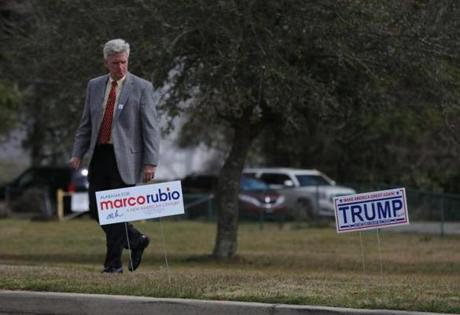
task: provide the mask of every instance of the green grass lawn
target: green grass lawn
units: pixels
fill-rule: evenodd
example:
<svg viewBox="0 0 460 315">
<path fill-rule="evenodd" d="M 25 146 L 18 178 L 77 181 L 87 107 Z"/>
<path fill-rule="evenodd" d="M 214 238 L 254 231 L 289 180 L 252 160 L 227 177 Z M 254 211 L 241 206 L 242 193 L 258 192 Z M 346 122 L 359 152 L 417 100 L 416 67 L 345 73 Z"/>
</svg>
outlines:
<svg viewBox="0 0 460 315">
<path fill-rule="evenodd" d="M 139 222 L 134 225 L 152 238 L 151 244 L 146 250 L 143 262 L 136 272 L 119 275 L 100 274 L 105 251 L 105 236 L 93 220 L 79 219 L 61 223 L 6 219 L 0 221 L 0 289 L 120 294 L 165 297 L 251 301 L 278 303 L 321 305 L 362 308 L 375 308 L 460 313 L 460 237 L 444 237 L 393 233 L 388 230 L 380 230 L 380 251 L 376 231 L 357 233 L 336 234 L 335 228 L 311 228 L 288 223 L 280 230 L 276 224 L 265 224 L 263 231 L 257 224 L 244 223 L 240 226 L 238 259 L 226 262 L 216 262 L 208 257 L 214 246 L 216 225 L 211 223 L 183 221 Z M 165 261 L 165 250 L 169 265 L 169 273 Z M 127 266 L 128 253 L 123 258 Z M 164 248 L 161 232 L 162 228 L 164 237 Z"/>
</svg>

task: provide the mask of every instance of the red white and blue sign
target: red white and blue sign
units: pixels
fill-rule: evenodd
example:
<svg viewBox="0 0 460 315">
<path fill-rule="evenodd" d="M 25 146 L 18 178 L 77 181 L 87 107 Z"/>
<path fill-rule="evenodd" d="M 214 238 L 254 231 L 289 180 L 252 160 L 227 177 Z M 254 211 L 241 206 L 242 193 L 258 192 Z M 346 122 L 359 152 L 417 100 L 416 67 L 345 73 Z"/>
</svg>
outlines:
<svg viewBox="0 0 460 315">
<path fill-rule="evenodd" d="M 395 189 L 371 192 L 339 197 L 334 198 L 336 225 L 337 233 L 383 228 L 410 224 L 409 222 L 406 193 L 404 188 Z"/>
<path fill-rule="evenodd" d="M 180 181 L 167 182 L 116 189 L 96 192 L 96 199 L 100 225 L 151 219 L 168 216 L 184 214 L 183 196 Z"/>
</svg>

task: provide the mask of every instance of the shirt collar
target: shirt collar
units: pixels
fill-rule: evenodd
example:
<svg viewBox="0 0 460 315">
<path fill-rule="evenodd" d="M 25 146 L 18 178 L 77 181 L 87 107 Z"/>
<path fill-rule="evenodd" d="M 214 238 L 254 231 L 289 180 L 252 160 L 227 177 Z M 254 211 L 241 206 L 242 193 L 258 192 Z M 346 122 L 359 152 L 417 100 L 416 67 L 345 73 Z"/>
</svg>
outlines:
<svg viewBox="0 0 460 315">
<path fill-rule="evenodd" d="M 115 82 L 117 82 L 117 85 L 118 87 L 122 85 L 127 76 L 126 74 L 125 76 Z M 114 81 L 116 80 L 112 79 L 112 78 L 109 74 L 109 82 L 110 84 Z"/>
</svg>

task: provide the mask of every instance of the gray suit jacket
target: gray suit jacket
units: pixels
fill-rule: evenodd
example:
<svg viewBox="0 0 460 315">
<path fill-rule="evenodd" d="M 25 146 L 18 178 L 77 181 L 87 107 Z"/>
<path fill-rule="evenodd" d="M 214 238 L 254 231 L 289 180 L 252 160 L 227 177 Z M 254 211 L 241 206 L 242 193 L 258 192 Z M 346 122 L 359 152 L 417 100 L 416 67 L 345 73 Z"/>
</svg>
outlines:
<svg viewBox="0 0 460 315">
<path fill-rule="evenodd" d="M 143 166 L 147 164 L 157 165 L 158 161 L 160 136 L 156 108 L 156 103 L 153 92 L 153 87 L 151 83 L 130 73 L 128 73 L 114 109 L 114 118 L 112 124 L 112 140 L 117 164 L 122 180 L 127 184 L 135 184 L 141 181 Z M 72 156 L 82 158 L 87 152 L 92 157 L 97 142 L 99 131 L 103 116 L 103 103 L 109 75 L 105 75 L 90 80 L 87 87 L 85 104 L 79 127 L 76 133 L 73 149 Z"/>
</svg>

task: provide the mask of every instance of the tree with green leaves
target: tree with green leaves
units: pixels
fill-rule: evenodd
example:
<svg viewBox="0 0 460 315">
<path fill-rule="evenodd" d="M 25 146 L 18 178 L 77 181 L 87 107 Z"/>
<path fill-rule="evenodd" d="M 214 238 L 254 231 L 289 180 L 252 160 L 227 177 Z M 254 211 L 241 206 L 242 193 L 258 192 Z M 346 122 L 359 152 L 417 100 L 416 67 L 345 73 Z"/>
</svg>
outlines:
<svg viewBox="0 0 460 315">
<path fill-rule="evenodd" d="M 356 32 L 366 44 L 366 49 L 356 55 L 371 65 L 379 64 L 380 70 L 372 70 L 379 83 L 381 93 L 371 97 L 365 94 L 369 86 L 363 85 L 352 77 L 352 71 L 345 69 L 336 72 L 345 74 L 334 79 L 342 96 L 339 106 L 318 124 L 312 124 L 304 131 L 268 130 L 258 142 L 259 155 L 266 157 L 265 164 L 315 167 L 325 171 L 339 180 L 370 185 L 374 183 L 399 184 L 426 189 L 441 191 L 450 175 L 459 172 L 455 164 L 459 151 L 449 134 L 444 121 L 446 115 L 452 123 L 460 114 L 458 107 L 459 80 L 458 55 L 458 26 L 459 10 L 453 1 L 434 2 L 430 1 L 406 1 L 386 8 L 390 23 L 387 27 L 379 26 L 381 19 L 373 18 L 378 24 L 361 23 L 357 20 L 348 20 L 347 27 L 354 27 Z M 305 136 L 306 146 L 296 146 L 297 138 Z M 351 37 L 344 37 L 349 39 L 348 45 L 360 45 Z M 282 139 L 273 147 L 274 134 Z M 382 37 L 373 38 L 373 34 L 386 34 Z"/>
<path fill-rule="evenodd" d="M 20 95 L 17 86 L 16 86 L 10 82 L 4 81 L 0 81 L 0 121 L 2 122 L 0 125 L 0 135 L 7 134 L 17 123 L 17 106 L 19 102 Z"/>
<path fill-rule="evenodd" d="M 296 135 L 295 144 L 309 141 L 321 146 L 313 137 L 327 125 L 334 142 L 342 142 L 344 147 L 359 143 L 360 134 L 372 129 L 382 115 L 400 107 L 434 105 L 443 91 L 442 84 L 451 78 L 441 78 L 446 73 L 442 66 L 450 48 L 448 40 L 440 38 L 445 29 L 438 21 L 449 18 L 450 31 L 458 32 L 452 26 L 454 15 L 446 13 L 455 6 L 452 2 L 437 5 L 432 1 L 383 2 L 377 1 L 202 1 L 160 2 L 155 3 L 157 27 L 161 30 L 162 47 L 156 69 L 156 79 L 170 81 L 171 87 L 165 97 L 165 106 L 173 114 L 180 110 L 189 113 L 192 124 L 213 133 L 228 135 L 229 150 L 219 177 L 218 200 L 218 225 L 214 256 L 218 258 L 233 258 L 237 251 L 238 203 L 239 177 L 254 140 L 266 128 L 273 132 L 268 146 L 278 147 L 276 133 Z M 423 94 L 421 105 L 408 98 L 419 93 Z M 431 21 L 438 27 L 425 28 Z M 183 100 L 192 100 L 186 104 L 177 106 Z"/>
</svg>

